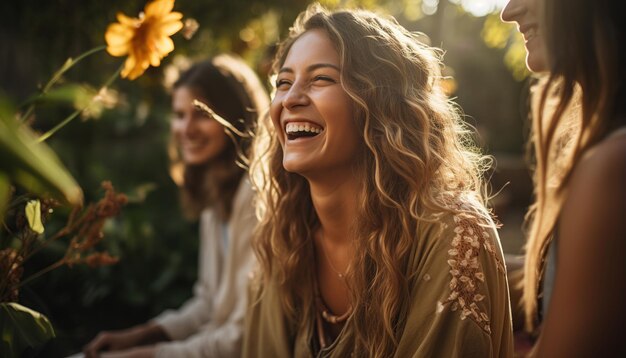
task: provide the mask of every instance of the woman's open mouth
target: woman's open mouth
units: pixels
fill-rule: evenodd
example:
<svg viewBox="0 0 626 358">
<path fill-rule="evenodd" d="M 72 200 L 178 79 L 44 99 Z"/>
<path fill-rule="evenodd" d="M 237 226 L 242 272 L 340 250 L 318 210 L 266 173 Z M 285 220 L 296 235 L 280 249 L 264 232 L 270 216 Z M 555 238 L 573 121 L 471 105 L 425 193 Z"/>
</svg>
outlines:
<svg viewBox="0 0 626 358">
<path fill-rule="evenodd" d="M 308 122 L 290 122 L 286 124 L 285 131 L 288 140 L 294 140 L 300 138 L 317 136 L 319 134 L 323 131 L 323 128 L 315 124 Z"/>
</svg>

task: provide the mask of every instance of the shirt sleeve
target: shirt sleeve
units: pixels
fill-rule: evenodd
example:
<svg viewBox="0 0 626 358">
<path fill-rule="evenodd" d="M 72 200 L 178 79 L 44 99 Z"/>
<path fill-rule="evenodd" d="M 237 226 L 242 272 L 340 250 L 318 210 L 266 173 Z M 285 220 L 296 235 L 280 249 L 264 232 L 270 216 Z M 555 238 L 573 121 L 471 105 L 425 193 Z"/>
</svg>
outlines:
<svg viewBox="0 0 626 358">
<path fill-rule="evenodd" d="M 190 333 L 181 338 L 172 336 L 173 342 L 165 342 L 157 345 L 156 357 L 187 357 L 191 358 L 202 357 L 239 357 L 241 353 L 243 322 L 247 305 L 247 288 L 250 272 L 255 262 L 250 241 L 256 223 L 254 205 L 249 205 L 253 199 L 251 190 L 247 181 L 242 184 L 241 193 L 237 196 L 230 222 L 231 238 L 229 242 L 228 257 L 224 264 L 225 274 L 217 292 L 209 293 L 207 289 L 196 286 L 196 295 L 176 315 L 166 316 L 156 322 L 165 322 L 166 331 L 178 334 Z M 213 309 L 220 311 L 211 313 Z"/>
<path fill-rule="evenodd" d="M 184 340 L 162 343 L 157 345 L 155 358 L 177 357 L 190 358 L 213 357 L 239 357 L 241 351 L 242 329 L 243 318 L 245 313 L 246 301 L 245 286 L 240 297 L 237 301 L 235 309 L 230 316 L 227 322 L 219 325 L 214 322 L 210 322 L 203 326 L 194 334 Z M 247 282 L 247 278 L 243 281 Z"/>
<path fill-rule="evenodd" d="M 412 262 L 413 268 L 411 299 L 405 329 L 401 337 L 396 357 L 512 357 L 512 330 L 507 279 L 498 237 L 493 223 L 480 224 L 487 219 L 478 219 L 469 215 L 457 214 L 431 227 L 422 238 L 425 243 Z"/>
<path fill-rule="evenodd" d="M 211 276 L 209 262 L 214 256 L 210 251 L 208 240 L 211 240 L 210 235 L 211 223 L 214 219 L 212 212 L 203 212 L 200 221 L 200 239 L 199 254 L 198 281 L 194 282 L 193 296 L 178 309 L 165 311 L 152 320 L 163 327 L 170 339 L 174 340 L 181 340 L 190 336 L 196 332 L 204 325 L 212 319 L 212 303 L 214 294 L 211 283 Z"/>
</svg>

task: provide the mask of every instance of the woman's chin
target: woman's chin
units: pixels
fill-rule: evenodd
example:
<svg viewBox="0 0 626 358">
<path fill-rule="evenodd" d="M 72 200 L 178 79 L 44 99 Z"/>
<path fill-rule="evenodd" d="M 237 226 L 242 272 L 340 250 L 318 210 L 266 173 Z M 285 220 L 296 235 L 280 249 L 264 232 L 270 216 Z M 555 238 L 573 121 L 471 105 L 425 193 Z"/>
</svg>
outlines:
<svg viewBox="0 0 626 358">
<path fill-rule="evenodd" d="M 304 166 L 300 163 L 295 163 L 288 161 L 283 161 L 283 168 L 288 172 L 296 174 L 301 174 L 302 176 L 306 170 L 306 166 Z"/>
<path fill-rule="evenodd" d="M 539 73 L 548 71 L 548 65 L 543 51 L 528 51 L 526 59 L 526 65 L 529 70 L 536 73 Z"/>
</svg>

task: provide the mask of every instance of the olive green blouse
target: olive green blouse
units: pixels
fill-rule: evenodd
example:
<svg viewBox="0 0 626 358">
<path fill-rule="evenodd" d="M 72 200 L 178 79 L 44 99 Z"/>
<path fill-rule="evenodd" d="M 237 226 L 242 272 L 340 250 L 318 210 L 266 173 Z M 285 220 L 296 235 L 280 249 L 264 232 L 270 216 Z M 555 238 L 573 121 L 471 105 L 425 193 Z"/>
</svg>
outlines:
<svg viewBox="0 0 626 358">
<path fill-rule="evenodd" d="M 398 303 L 404 306 L 400 312 L 408 312 L 406 323 L 402 329 L 395 357 L 513 357 L 513 338 L 508 288 L 502 252 L 498 236 L 493 224 L 485 226 L 479 225 L 479 220 L 464 214 L 442 214 L 437 222 L 424 222 L 420 224 L 419 235 L 415 242 L 409 261 L 407 276 L 410 283 L 410 301 Z M 302 317 L 308 321 L 305 329 L 295 330 L 293 325 L 287 323 L 282 312 L 278 286 L 275 281 L 270 280 L 263 288 L 258 283 L 252 285 L 245 325 L 243 357 L 313 357 L 311 346 L 312 339 L 317 339 L 314 317 Z M 348 357 L 352 355 L 354 344 L 353 321 L 349 318 L 335 341 L 328 347 L 319 352 L 318 357 Z"/>
</svg>

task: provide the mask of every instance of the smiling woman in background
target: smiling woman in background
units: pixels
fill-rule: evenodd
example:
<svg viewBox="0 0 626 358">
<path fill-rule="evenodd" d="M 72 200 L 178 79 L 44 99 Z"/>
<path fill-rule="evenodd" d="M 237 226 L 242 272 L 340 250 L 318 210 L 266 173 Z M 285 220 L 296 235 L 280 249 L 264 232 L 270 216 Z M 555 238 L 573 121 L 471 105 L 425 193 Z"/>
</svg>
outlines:
<svg viewBox="0 0 626 358">
<path fill-rule="evenodd" d="M 434 50 L 419 42 L 415 36 L 392 20 L 367 11 L 351 10 L 330 13 L 314 5 L 298 17 L 288 38 L 280 45 L 274 66 L 275 91 L 270 110 L 271 119 L 260 123 L 251 168 L 260 196 L 261 220 L 255 243 L 262 270 L 253 283 L 244 342 L 244 357 L 394 357 L 458 357 L 462 356 L 507 357 L 512 354 L 512 337 L 507 284 L 497 232 L 483 202 L 480 168 L 485 158 L 477 153 L 453 104 L 448 101 L 441 88 L 441 64 Z"/>
<path fill-rule="evenodd" d="M 246 153 L 249 147 L 249 139 L 233 136 L 234 142 L 228 137 L 222 124 L 193 105 L 193 99 L 199 99 L 242 133 L 251 130 L 255 125 L 258 115 L 267 109 L 267 96 L 253 71 L 242 60 L 221 54 L 210 61 L 197 63 L 183 73 L 174 85 L 172 96 L 173 118 L 171 124 L 171 134 L 175 148 L 173 152 L 172 175 L 181 188 L 183 203 L 188 215 L 200 218 L 199 276 L 194 288 L 194 296 L 177 311 L 167 311 L 150 322 L 126 330 L 100 333 L 85 349 L 87 357 L 239 357 L 241 349 L 242 327 L 246 304 L 246 288 L 249 273 L 255 261 L 250 244 L 251 233 L 256 223 L 251 188 L 246 172 L 236 164 L 240 153 Z"/>
<path fill-rule="evenodd" d="M 502 13 L 503 21 L 517 22 L 526 42 L 528 69 L 537 72 L 546 72 L 543 83 L 535 92 L 533 119 L 533 138 L 536 157 L 535 194 L 525 267 L 524 305 L 528 330 L 538 330 L 539 338 L 532 354 L 541 357 L 626 356 L 626 265 L 624 259 L 626 252 L 626 22 L 623 2 L 610 0 L 511 0 Z"/>
</svg>

